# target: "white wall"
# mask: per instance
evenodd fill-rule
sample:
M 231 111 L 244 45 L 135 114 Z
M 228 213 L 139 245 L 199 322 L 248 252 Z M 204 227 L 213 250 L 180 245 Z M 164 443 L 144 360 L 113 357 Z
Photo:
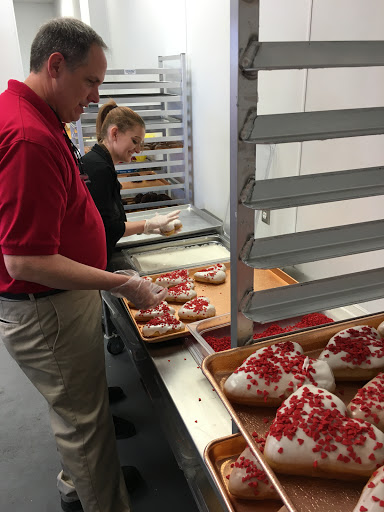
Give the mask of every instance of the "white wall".
M 4 91 L 7 87 L 8 80 L 12 78 L 19 80 L 23 80 L 23 72 L 21 55 L 17 31 L 16 21 L 15 17 L 13 4 L 12 0 L 2 0 L 0 23 L 0 46 L 2 49 L 2 54 L 0 70 L 0 93 Z

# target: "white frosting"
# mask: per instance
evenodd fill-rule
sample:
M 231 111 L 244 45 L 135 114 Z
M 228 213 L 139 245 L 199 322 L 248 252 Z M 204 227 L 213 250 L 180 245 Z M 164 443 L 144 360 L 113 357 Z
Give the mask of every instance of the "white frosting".
M 208 318 L 215 316 L 216 312 L 215 306 L 211 304 L 209 298 L 200 296 L 187 302 L 179 309 L 178 314 L 179 318 L 185 320 L 192 320 Z
M 182 228 L 182 221 L 181 223 L 180 219 L 176 219 L 172 221 L 171 221 L 163 227 L 160 228 L 161 233 L 164 234 L 172 233 Z
M 355 396 L 349 404 L 347 408 L 351 417 L 362 419 L 371 423 L 384 432 L 384 373 L 379 373 L 378 375 L 366 384 L 363 388 L 359 389 Z
M 178 270 L 160 275 L 155 281 L 155 283 L 161 286 L 166 287 L 172 287 L 185 282 L 193 283 L 193 279 L 189 277 L 188 272 L 185 268 L 181 270 Z
M 135 319 L 141 321 L 147 321 L 151 319 L 161 315 L 167 313 L 174 315 L 176 310 L 171 306 L 170 307 L 166 301 L 162 301 L 156 308 L 152 308 L 145 310 L 139 310 L 135 315 Z
M 353 510 L 353 512 L 383 512 L 384 506 L 384 466 L 382 466 L 376 471 L 375 471 L 367 484 L 364 488 L 358 502 L 356 506 Z
M 246 447 L 233 465 L 233 468 L 229 477 L 228 487 L 230 492 L 237 497 L 241 496 L 246 498 L 261 499 L 277 499 L 278 497 L 276 492 L 267 477 L 260 464 L 248 446 Z M 252 474 L 255 476 L 250 476 Z
M 173 315 L 169 315 L 172 319 L 172 323 L 167 322 L 167 315 L 164 315 L 153 319 L 146 324 L 142 328 L 142 332 L 145 337 L 157 336 L 162 335 L 168 334 L 173 332 L 177 332 L 185 328 L 184 324 L 180 321 Z
M 327 363 L 304 356 L 302 347 L 298 344 L 293 342 L 287 342 L 273 345 L 261 349 L 250 355 L 235 372 L 230 375 L 224 385 L 224 391 L 234 401 L 238 400 L 257 404 L 265 395 L 267 403 L 269 398 L 278 398 L 282 401 L 302 385 L 314 383 L 318 386 L 332 391 L 336 388 L 333 374 Z M 269 380 L 273 374 L 277 377 Z M 288 351 L 289 347 L 293 348 Z
M 222 264 L 218 264 L 211 266 L 196 272 L 193 277 L 198 281 L 210 282 L 214 284 L 218 284 L 224 282 L 226 279 L 226 267 Z
M 289 467 L 294 471 L 299 465 L 305 467 L 300 472 L 304 475 L 308 475 L 317 468 L 330 473 L 337 468 L 344 474 L 359 474 L 364 475 L 374 471 L 377 466 L 384 463 L 384 434 L 371 424 L 346 417 L 346 406 L 339 398 L 328 391 L 311 385 L 300 388 L 281 405 L 272 424 L 265 444 L 264 455 L 273 468 L 276 463 L 282 472 L 284 468 L 289 473 Z M 307 393 L 315 395 L 317 401 L 314 407 L 308 403 Z M 325 418 L 329 418 L 327 410 L 332 410 L 334 415 L 331 421 L 335 428 L 330 428 Z M 304 431 L 304 427 L 314 432 L 315 439 Z M 354 437 L 347 436 L 345 432 L 355 432 Z M 348 448 L 352 448 L 355 454 L 354 460 Z M 346 443 L 348 439 L 353 442 L 350 446 Z M 300 425 L 295 417 L 295 413 L 302 424 Z M 349 458 L 345 460 L 338 460 L 338 457 Z M 276 431 L 281 438 L 275 437 Z M 336 436 L 340 436 L 340 440 L 335 440 Z M 284 425 L 283 431 L 280 425 Z
M 327 362 L 333 370 L 351 369 L 371 369 L 384 367 L 384 340 L 381 340 L 380 336 L 377 330 L 371 327 L 362 325 L 346 329 L 339 332 L 330 339 L 324 350 L 320 354 L 319 359 Z M 337 338 L 339 338 L 352 341 L 354 351 L 359 346 L 368 348 L 367 354 L 361 361 L 353 360 L 347 360 L 352 357 L 347 350 L 342 350 L 335 353 L 330 349 L 336 349 Z
M 184 302 L 192 299 L 196 297 L 197 295 L 196 291 L 193 289 L 194 285 L 193 283 L 186 282 L 174 287 L 168 288 L 168 293 L 165 299 L 170 301 L 177 302 Z
M 377 328 L 377 330 L 378 332 L 381 337 L 384 337 L 384 321 L 382 322 L 381 322 Z

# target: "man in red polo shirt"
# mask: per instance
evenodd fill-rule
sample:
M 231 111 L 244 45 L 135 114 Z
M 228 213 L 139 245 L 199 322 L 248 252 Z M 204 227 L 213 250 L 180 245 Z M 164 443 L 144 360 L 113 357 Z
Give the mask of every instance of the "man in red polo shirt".
M 76 155 L 61 123 L 78 120 L 84 107 L 99 100 L 98 87 L 103 81 L 106 68 L 105 43 L 90 27 L 75 19 L 59 18 L 42 25 L 31 47 L 31 72 L 24 83 L 11 80 L 8 88 L 0 97 L 0 336 L 12 357 L 49 403 L 51 422 L 63 468 L 57 479 L 64 511 L 109 512 L 127 512 L 131 509 L 118 458 L 111 415 L 108 402 L 101 323 L 101 304 L 99 290 L 109 290 L 118 296 L 127 297 L 141 307 L 152 307 L 162 300 L 166 291 L 138 277 L 105 272 L 106 256 L 104 226 L 76 162 Z

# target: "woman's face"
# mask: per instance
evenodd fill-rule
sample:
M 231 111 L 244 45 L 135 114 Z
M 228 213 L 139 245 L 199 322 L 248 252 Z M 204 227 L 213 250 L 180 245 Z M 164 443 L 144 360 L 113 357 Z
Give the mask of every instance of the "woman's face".
M 123 133 L 118 131 L 117 128 L 111 130 L 111 150 L 112 158 L 115 164 L 118 162 L 131 162 L 132 157 L 135 153 L 139 153 L 145 136 L 145 130 L 141 125 L 137 125 Z

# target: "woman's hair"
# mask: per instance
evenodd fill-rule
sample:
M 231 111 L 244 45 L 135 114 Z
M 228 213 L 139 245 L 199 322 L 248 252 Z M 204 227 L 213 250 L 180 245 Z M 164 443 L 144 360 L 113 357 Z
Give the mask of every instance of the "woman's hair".
M 51 54 L 58 52 L 63 55 L 70 70 L 73 70 L 86 62 L 90 48 L 94 43 L 106 51 L 107 47 L 102 38 L 89 26 L 78 19 L 67 17 L 53 19 L 41 26 L 32 43 L 30 58 L 30 71 L 36 73 L 40 71 Z
M 116 125 L 119 132 L 125 133 L 128 130 L 133 129 L 137 124 L 145 129 L 145 124 L 141 116 L 128 107 L 124 106 L 117 106 L 114 100 L 111 100 L 102 106 L 99 111 L 96 121 L 96 135 L 98 143 L 101 143 L 106 137 L 108 129 L 111 125 Z

